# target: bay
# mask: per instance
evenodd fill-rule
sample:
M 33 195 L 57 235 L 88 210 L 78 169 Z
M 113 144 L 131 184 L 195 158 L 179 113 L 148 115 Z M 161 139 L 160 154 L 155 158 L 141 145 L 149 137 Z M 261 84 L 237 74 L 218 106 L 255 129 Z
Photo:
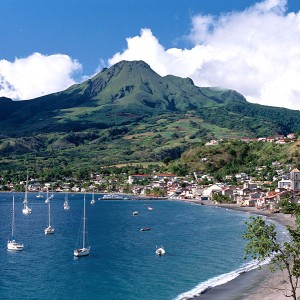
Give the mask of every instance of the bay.
M 32 209 L 32 215 L 22 215 L 22 202 L 25 194 L 15 192 L 15 239 L 24 244 L 24 250 L 18 253 L 6 251 L 6 243 L 10 233 L 12 198 L 12 193 L 0 193 L 0 249 L 2 253 L 0 263 L 0 299 L 15 299 L 19 297 L 23 299 L 123 299 L 128 300 L 149 299 L 171 300 L 192 289 L 200 283 L 238 269 L 244 264 L 243 255 L 245 242 L 241 237 L 245 227 L 244 223 L 250 216 L 241 212 L 177 201 L 148 200 L 97 200 L 94 205 L 89 205 L 92 195 L 87 195 L 87 220 L 91 250 L 89 257 L 73 258 L 73 251 L 78 237 L 83 208 L 83 194 L 69 194 L 70 211 L 63 210 L 64 194 L 56 193 L 51 203 L 51 208 L 55 233 L 51 235 L 44 235 L 44 228 L 48 226 L 47 207 L 43 198 L 36 198 L 37 194 L 29 193 L 29 205 Z M 155 254 L 156 246 L 165 246 L 166 255 L 159 257 Z M 150 227 L 150 231 L 139 231 L 144 227 Z M 136 217 L 132 215 L 133 211 L 140 212 Z M 147 208 L 147 204 L 154 208 L 150 212 Z M 102 195 L 95 195 L 96 199 Z

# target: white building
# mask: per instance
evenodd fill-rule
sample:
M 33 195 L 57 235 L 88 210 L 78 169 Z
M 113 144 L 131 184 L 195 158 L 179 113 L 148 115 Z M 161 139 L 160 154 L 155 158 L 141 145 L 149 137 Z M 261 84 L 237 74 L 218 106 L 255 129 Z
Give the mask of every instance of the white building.
M 279 181 L 278 182 L 278 188 L 291 189 L 291 187 L 292 181 L 290 180 L 283 179 Z

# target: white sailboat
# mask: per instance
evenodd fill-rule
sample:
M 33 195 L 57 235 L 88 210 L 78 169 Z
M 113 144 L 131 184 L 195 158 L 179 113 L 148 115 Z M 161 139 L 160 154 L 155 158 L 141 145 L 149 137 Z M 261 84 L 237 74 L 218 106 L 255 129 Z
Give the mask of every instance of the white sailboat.
M 14 224 L 15 220 L 14 205 L 14 193 L 13 196 L 13 200 L 12 217 L 12 227 L 11 238 L 7 243 L 7 249 L 10 250 L 19 251 L 23 250 L 23 244 L 17 243 L 14 238 Z
M 82 223 L 83 223 L 82 230 L 82 237 L 80 238 L 82 241 L 81 248 L 75 249 L 74 252 L 74 256 L 77 257 L 85 256 L 89 255 L 90 251 L 90 246 L 88 246 L 86 222 L 86 198 L 84 194 L 84 209 Z
M 164 255 L 166 251 L 165 250 L 163 246 L 157 247 L 156 245 L 156 255 L 160 256 Z
M 65 197 L 65 200 L 63 205 L 64 209 L 65 210 L 69 210 L 70 208 L 68 201 L 68 192 Z
M 43 198 L 43 195 L 41 194 L 41 190 L 39 187 L 39 191 L 37 196 L 36 194 L 36 198 Z
M 52 234 L 54 233 L 54 229 L 51 225 L 51 201 L 50 201 L 53 197 L 53 193 L 49 198 L 48 195 L 48 190 L 47 193 L 47 198 L 45 202 L 48 204 L 48 227 L 44 229 L 44 233 L 47 234 Z
M 93 188 L 92 198 L 91 202 L 89 203 L 93 205 L 94 203 L 95 205 L 94 191 L 94 190 Z
M 50 197 L 48 196 L 49 192 L 47 189 L 47 193 L 45 203 L 49 204 L 47 203 L 49 203 L 52 198 L 53 200 L 54 195 L 53 194 L 53 190 L 51 196 Z
M 23 203 L 23 208 L 22 213 L 25 214 L 30 214 L 32 213 L 32 209 L 28 207 L 28 176 L 27 174 L 26 184 L 25 191 L 25 195 Z

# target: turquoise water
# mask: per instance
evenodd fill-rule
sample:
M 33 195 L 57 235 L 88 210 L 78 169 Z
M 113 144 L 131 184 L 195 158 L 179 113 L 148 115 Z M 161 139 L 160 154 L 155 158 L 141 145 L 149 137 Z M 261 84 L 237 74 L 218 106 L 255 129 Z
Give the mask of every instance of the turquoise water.
M 180 299 L 179 295 L 192 289 L 200 283 L 213 279 L 220 275 L 236 270 L 244 264 L 243 255 L 245 243 L 241 237 L 245 227 L 244 223 L 250 215 L 214 207 L 202 206 L 176 201 L 139 200 L 135 201 L 96 201 L 95 205 L 90 205 L 91 195 L 87 195 L 87 219 L 91 251 L 89 256 L 74 259 L 73 252 L 78 237 L 83 205 L 83 194 L 69 195 L 70 211 L 63 210 L 64 194 L 55 194 L 51 204 L 51 208 L 55 230 L 54 235 L 44 235 L 44 228 L 48 226 L 47 206 L 42 199 L 36 198 L 36 194 L 29 194 L 29 205 L 32 209 L 32 215 L 22 215 L 23 193 L 15 193 L 15 239 L 24 244 L 24 251 L 15 253 L 6 251 L 6 243 L 10 232 L 12 197 L 11 193 L 1 193 L 0 198 L 0 249 L 2 253 L 0 261 L 0 299 L 15 299 L 19 297 L 23 299 L 98 299 L 163 300 Z M 167 255 L 160 257 L 155 255 L 156 245 L 164 245 Z M 150 231 L 140 232 L 141 227 L 151 227 Z M 144 204 L 150 204 L 154 209 L 150 212 Z M 133 216 L 132 211 L 139 211 L 139 216 Z

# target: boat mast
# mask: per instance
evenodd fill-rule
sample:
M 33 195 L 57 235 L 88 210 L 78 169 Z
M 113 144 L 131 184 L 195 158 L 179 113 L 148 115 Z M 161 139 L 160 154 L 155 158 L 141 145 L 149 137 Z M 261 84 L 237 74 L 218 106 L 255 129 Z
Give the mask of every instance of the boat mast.
M 14 192 L 13 195 L 13 203 L 12 218 L 12 231 L 11 236 L 12 234 L 12 240 L 14 240 L 14 218 L 15 220 L 14 211 L 14 203 L 15 201 L 14 196 Z
M 84 193 L 84 208 L 83 223 L 83 250 L 85 247 L 85 239 L 86 223 L 85 225 L 86 221 L 86 214 L 85 210 L 86 200 L 86 196 Z
M 50 222 L 51 224 L 50 220 L 51 222 L 50 217 L 50 201 L 49 199 L 48 206 L 48 215 L 49 227 L 51 226 Z
M 28 173 L 27 175 L 26 182 L 25 191 L 25 195 L 23 203 L 24 203 L 24 208 L 27 208 L 28 202 Z

